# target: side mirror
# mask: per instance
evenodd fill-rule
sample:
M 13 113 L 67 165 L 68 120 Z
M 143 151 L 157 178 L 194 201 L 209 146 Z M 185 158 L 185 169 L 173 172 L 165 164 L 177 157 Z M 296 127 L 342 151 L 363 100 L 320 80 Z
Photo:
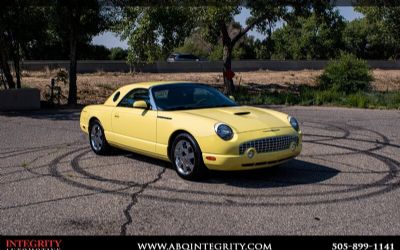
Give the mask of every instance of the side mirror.
M 149 107 L 147 103 L 143 100 L 136 100 L 138 101 L 134 101 L 133 106 L 134 108 L 145 109 L 149 109 Z
M 235 100 L 234 96 L 230 95 L 229 98 L 230 99 L 233 101 L 235 101 Z

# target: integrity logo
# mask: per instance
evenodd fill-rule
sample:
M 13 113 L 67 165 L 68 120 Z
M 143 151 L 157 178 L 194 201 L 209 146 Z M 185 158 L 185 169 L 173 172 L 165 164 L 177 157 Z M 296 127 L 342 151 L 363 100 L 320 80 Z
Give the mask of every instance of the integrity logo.
M 41 240 L 17 239 L 6 239 L 5 244 L 6 250 L 61 250 L 61 246 L 62 240 L 45 239 Z

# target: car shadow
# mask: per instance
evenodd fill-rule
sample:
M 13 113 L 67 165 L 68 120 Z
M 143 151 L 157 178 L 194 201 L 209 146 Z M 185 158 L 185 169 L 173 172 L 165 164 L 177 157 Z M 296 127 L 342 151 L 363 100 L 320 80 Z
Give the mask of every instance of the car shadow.
M 204 178 L 194 182 L 198 183 L 217 184 L 223 184 L 231 186 L 246 188 L 261 188 L 284 187 L 298 185 L 304 185 L 322 182 L 332 178 L 339 174 L 339 170 L 329 167 L 301 160 L 294 159 L 282 165 L 268 168 L 254 170 L 240 171 L 208 171 L 208 175 Z M 173 167 L 171 163 L 138 154 L 121 150 L 117 150 L 112 154 L 117 155 L 123 155 L 131 159 L 144 162 L 173 170 Z M 179 178 L 176 174 L 176 178 Z
M 223 171 L 210 171 L 208 177 L 204 182 L 209 183 L 214 183 L 225 184 L 231 186 L 246 188 L 259 188 L 284 187 L 298 185 L 304 185 L 322 182 L 334 177 L 340 173 L 337 169 L 305 161 L 294 159 L 282 165 L 268 168 L 244 171 L 231 171 L 227 172 Z

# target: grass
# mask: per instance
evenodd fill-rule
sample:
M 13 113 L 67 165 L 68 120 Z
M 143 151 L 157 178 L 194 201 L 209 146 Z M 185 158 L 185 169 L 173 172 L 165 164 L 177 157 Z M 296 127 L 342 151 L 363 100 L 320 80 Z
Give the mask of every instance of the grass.
M 400 91 L 386 92 L 370 91 L 372 92 L 358 92 L 354 94 L 346 94 L 330 90 L 321 90 L 317 88 L 308 86 L 298 86 L 298 88 L 293 90 L 264 90 L 256 92 L 242 85 L 234 96 L 237 102 L 241 104 L 248 105 L 274 104 L 285 105 L 297 105 L 308 106 L 315 105 L 351 107 L 362 108 L 394 109 L 400 109 Z

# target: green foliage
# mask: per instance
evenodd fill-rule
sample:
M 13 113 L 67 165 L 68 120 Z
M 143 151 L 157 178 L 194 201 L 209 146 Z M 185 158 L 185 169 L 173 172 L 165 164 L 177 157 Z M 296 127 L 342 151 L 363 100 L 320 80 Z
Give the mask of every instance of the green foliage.
M 224 59 L 223 58 L 223 46 L 222 44 L 218 44 L 213 47 L 211 53 L 210 51 L 209 57 L 208 57 L 210 61 L 215 61 Z
M 241 40 L 240 39 L 234 48 L 233 53 L 233 58 L 236 59 L 252 59 L 256 58 L 255 43 L 254 37 L 245 35 L 246 36 L 243 36 Z
M 126 60 L 128 55 L 128 51 L 123 49 L 119 47 L 115 47 L 110 49 L 109 59 L 112 60 Z
M 221 41 L 221 26 L 223 25 L 227 27 L 234 22 L 234 16 L 239 14 L 243 6 L 240 5 L 241 1 L 233 0 L 232 4 L 228 5 L 206 6 L 196 9 L 196 14 L 198 18 L 200 26 L 200 30 L 202 35 L 205 39 L 207 41 L 214 45 Z
M 343 39 L 345 50 L 355 55 L 360 58 L 364 58 L 367 54 L 367 46 L 369 46 L 368 40 L 368 36 L 372 31 L 369 26 L 366 19 L 362 18 L 363 19 L 357 19 L 347 23 L 345 28 L 343 32 Z
M 336 57 L 342 47 L 341 34 L 345 26 L 344 22 L 338 11 L 333 11 L 332 9 L 328 9 L 323 17 L 314 12 L 308 17 L 299 16 L 289 22 L 282 27 L 273 32 L 271 38 L 274 44 L 272 58 L 277 59 L 326 59 Z
M 400 109 L 400 92 L 388 92 L 384 93 L 380 92 L 367 92 L 359 91 L 355 93 L 347 94 L 338 92 L 332 89 L 326 90 L 322 90 L 315 87 L 307 86 L 299 86 L 297 90 L 281 90 L 281 91 L 266 89 L 256 91 L 248 86 L 243 85 L 238 88 L 236 93 L 234 94 L 236 102 L 245 105 L 260 105 L 265 104 L 288 105 L 306 105 L 343 106 L 347 107 L 366 108 L 377 108 Z
M 176 52 L 189 53 L 193 54 L 202 58 L 207 58 L 211 61 L 217 61 L 223 59 L 223 47 L 222 43 L 217 43 L 216 45 L 212 45 L 203 38 L 200 34 L 196 32 L 186 39 L 183 45 L 175 49 Z M 241 40 L 239 40 L 233 49 L 232 58 L 237 60 L 244 59 L 252 59 L 256 58 L 256 52 L 254 48 L 257 40 L 255 42 L 254 37 L 244 35 Z
M 119 33 L 123 39 L 127 39 L 129 47 L 127 61 L 131 63 L 141 63 L 145 62 L 150 63 L 162 59 L 164 60 L 173 49 L 182 45 L 186 37 L 190 35 L 196 23 L 194 19 L 196 15 L 192 8 L 183 6 L 161 6 L 141 7 L 127 6 L 118 9 L 121 11 L 115 14 L 116 18 L 113 22 L 113 31 Z
M 79 51 L 78 55 L 78 60 L 108 60 L 111 53 L 109 49 L 102 45 L 84 44 L 80 43 L 82 44 L 78 44 L 77 50 Z
M 9 88 L 15 88 L 15 83 L 8 64 L 8 61 L 12 61 L 14 65 L 14 69 L 16 74 L 17 89 L 21 87 L 20 74 L 20 62 L 30 48 L 44 40 L 46 35 L 47 19 L 44 7 L 36 6 L 36 1 L 20 0 L 10 1 L 2 4 L 0 11 L 0 68 L 4 72 L 7 82 Z
M 368 37 L 368 41 L 373 48 L 377 49 L 379 54 L 379 49 L 382 50 L 382 44 L 385 58 L 393 58 L 395 59 L 400 57 L 400 6 L 396 5 L 385 5 L 383 0 L 378 0 L 373 6 L 368 5 L 364 6 L 361 5 L 355 8 L 356 10 L 360 12 L 364 15 L 368 25 L 370 27 Z
M 326 90 L 333 90 L 339 92 L 350 93 L 354 93 L 358 91 L 366 91 L 370 89 L 370 83 L 373 79 L 372 75 L 366 62 L 357 58 L 353 55 L 349 54 L 342 54 L 339 60 L 335 61 L 331 61 L 326 67 L 322 75 L 318 79 L 318 83 L 320 88 Z
M 271 59 L 274 47 L 273 40 L 269 37 L 268 37 L 262 41 L 258 40 L 260 39 L 255 40 L 253 49 L 255 54 L 255 59 Z
M 347 103 L 352 107 L 364 108 L 368 107 L 368 103 L 369 101 L 365 94 L 361 92 L 357 92 L 357 93 L 352 94 L 347 97 Z
M 48 8 L 49 21 L 50 27 L 48 31 L 54 40 L 58 40 L 64 42 L 64 46 L 69 47 L 69 41 L 72 39 L 76 39 L 78 43 L 89 44 L 93 36 L 106 29 L 107 23 L 105 17 L 101 11 L 102 6 L 100 4 L 97 0 L 86 0 L 83 6 L 81 0 L 68 0 L 70 1 L 57 0 Z
M 341 99 L 342 95 L 337 92 L 336 91 L 331 89 L 331 90 L 314 91 L 313 102 L 313 104 L 318 105 L 322 105 L 328 103 L 333 103 Z
M 190 36 L 186 38 L 183 45 L 179 47 L 174 50 L 176 52 L 186 53 L 190 53 L 197 56 L 201 58 L 208 58 L 209 55 L 212 48 L 212 45 L 203 38 L 200 29 L 196 29 Z
M 360 58 L 367 59 L 387 59 L 392 58 L 395 53 L 398 41 L 392 36 L 392 33 L 388 32 L 387 28 L 383 22 L 372 21 L 367 18 L 363 18 L 361 19 L 357 19 L 347 23 L 346 27 L 343 32 L 344 50 L 355 55 Z

